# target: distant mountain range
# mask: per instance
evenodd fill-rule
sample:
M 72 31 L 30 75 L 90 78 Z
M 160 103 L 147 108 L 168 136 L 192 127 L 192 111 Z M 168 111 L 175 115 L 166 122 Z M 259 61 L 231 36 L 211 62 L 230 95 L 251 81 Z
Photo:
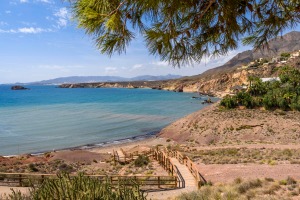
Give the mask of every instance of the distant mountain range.
M 168 75 L 158 76 L 144 75 L 131 78 L 127 78 L 116 76 L 77 76 L 63 77 L 52 79 L 34 82 L 27 83 L 25 84 L 38 85 L 62 84 L 65 83 L 84 83 L 103 82 L 110 82 L 139 81 L 155 81 L 164 80 L 177 79 L 183 77 L 179 75 L 175 75 L 169 74 Z

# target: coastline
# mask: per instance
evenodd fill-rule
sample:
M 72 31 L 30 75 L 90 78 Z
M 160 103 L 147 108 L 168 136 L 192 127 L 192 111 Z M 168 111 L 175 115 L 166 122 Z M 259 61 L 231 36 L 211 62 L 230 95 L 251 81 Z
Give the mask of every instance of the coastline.
M 48 150 L 36 152 L 29 152 L 20 154 L 10 155 L 0 155 L 0 157 L 4 157 L 8 158 L 13 157 L 17 157 L 23 155 L 40 156 L 46 153 L 53 152 L 69 151 L 82 150 L 89 150 L 105 148 L 109 148 L 120 147 L 129 145 L 134 144 L 138 144 L 139 142 L 143 143 L 143 142 L 148 140 L 149 139 L 153 139 L 158 138 L 159 132 L 160 134 L 161 128 L 160 130 L 154 131 L 144 134 L 136 136 L 129 137 L 111 141 L 107 141 L 92 143 L 87 144 L 78 146 L 62 148 L 58 149 Z

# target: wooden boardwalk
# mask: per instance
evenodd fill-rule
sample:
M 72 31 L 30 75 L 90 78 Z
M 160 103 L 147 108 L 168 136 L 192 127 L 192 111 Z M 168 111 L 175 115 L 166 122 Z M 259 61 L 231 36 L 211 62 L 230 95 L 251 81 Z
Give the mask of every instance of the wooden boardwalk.
M 180 163 L 177 158 L 170 158 L 170 162 L 171 161 L 173 165 L 175 165 L 182 176 L 185 182 L 185 187 L 181 188 L 177 188 L 173 190 L 159 191 L 152 191 L 148 193 L 147 198 L 147 199 L 156 200 L 161 200 L 174 199 L 174 197 L 178 196 L 183 193 L 194 191 L 198 189 L 197 181 L 196 180 L 192 173 L 191 173 L 189 168 L 185 165 Z
M 172 158 L 170 159 L 173 164 L 176 165 L 183 178 L 185 182 L 185 188 L 190 189 L 197 189 L 198 186 L 197 186 L 195 178 L 190 171 L 186 165 L 182 164 L 175 158 Z
M 125 163 L 126 159 L 125 155 L 122 150 L 117 150 L 116 153 L 117 153 L 119 162 L 121 162 Z

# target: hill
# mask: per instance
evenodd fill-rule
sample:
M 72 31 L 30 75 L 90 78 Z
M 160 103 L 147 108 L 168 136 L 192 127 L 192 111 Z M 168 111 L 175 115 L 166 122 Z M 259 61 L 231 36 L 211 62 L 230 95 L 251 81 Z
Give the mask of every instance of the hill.
M 294 31 L 293 31 L 282 36 L 274 38 L 269 41 L 268 46 L 261 49 L 256 50 L 254 49 L 242 52 L 233 57 L 233 58 L 223 65 L 207 71 L 203 73 L 204 75 L 214 73 L 218 71 L 221 71 L 250 63 L 252 61 L 261 58 L 265 58 L 270 59 L 273 57 L 279 56 L 281 53 L 288 52 L 296 51 L 300 49 L 300 32 Z
M 127 78 L 116 76 L 79 76 L 61 77 L 53 79 L 46 80 L 28 83 L 29 84 L 42 85 L 59 84 L 68 83 L 72 84 L 77 83 L 84 83 L 105 82 L 122 82 L 127 81 L 125 82 L 136 81 L 155 81 L 164 80 L 177 79 L 183 77 L 179 75 L 175 75 L 169 74 L 168 75 L 156 76 L 148 75 L 144 75 L 131 78 Z
M 283 66 L 288 64 L 295 67 L 300 67 L 300 58 L 299 54 L 300 46 L 300 32 L 295 32 L 295 31 L 273 39 L 269 41 L 269 49 L 257 50 L 251 50 L 240 53 L 222 66 L 212 69 L 198 75 L 169 80 L 160 79 L 160 81 L 143 81 L 137 82 L 137 80 L 123 82 L 117 81 L 113 82 L 86 84 L 67 84 L 60 86 L 68 88 L 79 87 L 112 87 L 149 88 L 183 92 L 197 92 L 214 96 L 222 97 L 231 93 L 232 88 L 235 86 L 248 85 L 248 76 L 255 76 L 263 78 L 274 77 L 278 76 L 278 69 Z M 289 52 L 293 55 L 287 59 L 287 57 L 283 58 L 279 55 Z
M 290 111 L 269 111 L 254 109 L 251 110 L 247 109 L 242 110 L 238 109 L 228 110 L 220 110 L 217 103 L 178 120 L 166 127 L 160 132 L 160 136 L 172 139 L 180 143 L 182 143 L 199 146 L 215 145 L 219 146 L 223 145 L 244 144 L 299 144 L 300 140 L 300 112 Z

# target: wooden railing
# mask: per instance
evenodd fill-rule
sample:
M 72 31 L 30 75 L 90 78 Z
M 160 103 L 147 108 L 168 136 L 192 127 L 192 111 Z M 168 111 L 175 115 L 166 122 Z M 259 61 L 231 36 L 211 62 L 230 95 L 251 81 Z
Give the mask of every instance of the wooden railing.
M 122 156 L 118 155 L 118 152 L 114 150 L 113 151 L 113 158 L 115 162 L 124 163 L 128 163 L 132 161 L 137 157 L 140 155 L 138 151 L 136 151 L 132 153 L 128 153 L 121 148 L 120 149 L 122 153 L 123 153 L 124 157 L 120 157 Z M 144 152 L 143 155 L 149 155 L 151 151 L 147 152 Z
M 158 149 L 152 149 L 152 155 L 159 163 L 170 175 L 178 177 L 177 178 L 177 187 L 182 188 L 186 187 L 185 186 L 185 181 L 181 174 L 176 165 L 175 165 L 171 162 L 170 157 L 166 152 L 162 151 L 157 148 Z
M 125 181 L 128 180 L 132 180 L 142 186 L 156 186 L 159 188 L 165 186 L 173 188 L 176 188 L 178 182 L 177 177 L 173 176 L 120 176 L 90 175 L 85 175 L 99 180 L 100 181 L 105 181 L 109 182 L 113 185 L 118 185 L 122 180 L 124 184 L 132 185 L 131 181 Z M 57 175 L 53 174 L 40 174 L 18 173 L 0 173 L 0 185 L 9 186 L 29 187 L 35 185 L 42 183 L 46 179 L 57 179 Z M 71 177 L 76 175 L 70 175 Z
M 207 183 L 206 179 L 202 176 L 198 169 L 196 164 L 188 157 L 183 155 L 181 152 L 177 151 L 167 150 L 169 149 L 165 148 L 162 150 L 165 151 L 168 156 L 176 158 L 180 163 L 185 165 L 187 166 L 189 170 L 195 178 L 198 186 L 199 188 L 202 185 Z

